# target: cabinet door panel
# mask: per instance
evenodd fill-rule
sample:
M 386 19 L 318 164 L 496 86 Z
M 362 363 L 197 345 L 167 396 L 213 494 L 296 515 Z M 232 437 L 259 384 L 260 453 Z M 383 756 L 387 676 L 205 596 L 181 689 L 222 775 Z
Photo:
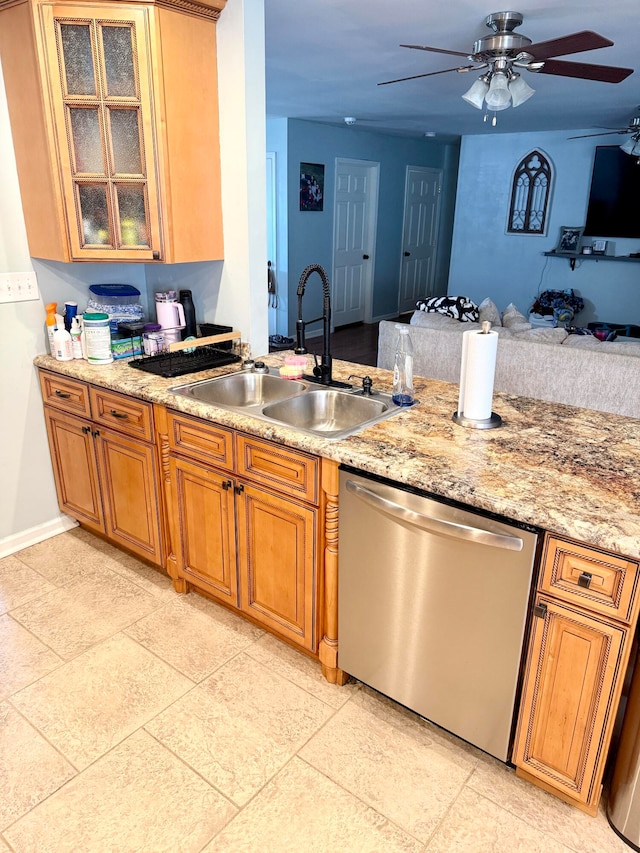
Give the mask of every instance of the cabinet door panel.
M 45 413 L 48 437 L 59 504 L 61 509 L 72 517 L 99 531 L 104 532 L 103 513 L 98 480 L 98 471 L 93 440 L 89 423 L 46 406 Z
M 97 444 L 105 509 L 105 521 L 107 535 L 127 548 L 158 564 L 162 564 L 159 507 L 154 447 L 108 431 L 98 431 Z
M 178 518 L 178 533 L 177 554 L 179 575 L 185 579 L 193 581 L 214 595 L 236 606 L 238 602 L 237 585 L 234 514 L 232 481 L 224 474 L 194 464 L 187 460 L 171 457 L 170 462 L 170 476 L 172 485 L 174 510 Z
M 161 246 L 154 125 L 152 71 L 150 48 L 153 10 L 139 8 L 119 9 L 116 4 L 77 8 L 73 16 L 66 6 L 42 6 L 42 14 L 53 106 L 72 259 L 149 260 L 160 257 Z
M 583 804 L 596 806 L 600 795 L 600 782 L 610 740 L 621 682 L 622 667 L 628 656 L 628 631 L 624 627 L 612 625 L 605 620 L 545 598 L 537 602 L 547 609 L 543 618 L 534 618 L 514 758 L 516 766 Z
M 315 576 L 314 568 L 317 551 L 317 511 L 245 484 L 237 502 L 238 546 L 241 596 L 242 609 L 264 624 L 309 650 L 316 651 L 316 599 L 314 594 Z

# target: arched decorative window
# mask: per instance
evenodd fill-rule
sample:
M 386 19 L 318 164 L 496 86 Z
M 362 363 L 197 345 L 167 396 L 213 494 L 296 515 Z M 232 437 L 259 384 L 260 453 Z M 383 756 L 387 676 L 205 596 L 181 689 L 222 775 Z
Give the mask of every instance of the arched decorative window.
M 551 165 L 545 156 L 538 150 L 533 150 L 516 167 L 513 180 L 507 233 L 534 234 L 545 234 L 548 204 L 550 195 L 552 174 Z

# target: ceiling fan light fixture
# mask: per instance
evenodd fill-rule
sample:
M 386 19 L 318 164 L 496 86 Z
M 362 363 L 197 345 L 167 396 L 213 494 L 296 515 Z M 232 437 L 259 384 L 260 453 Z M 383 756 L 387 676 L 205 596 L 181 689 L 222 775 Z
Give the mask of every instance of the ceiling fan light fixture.
M 461 96 L 466 102 L 478 109 L 482 109 L 484 100 L 486 95 L 489 90 L 489 85 L 487 75 L 483 75 L 475 81 L 466 93 Z
M 512 105 L 515 108 L 527 101 L 536 91 L 530 86 L 526 82 L 519 74 L 514 74 L 509 82 L 508 87 L 511 95 Z
M 621 150 L 627 154 L 633 156 L 640 156 L 640 137 L 636 136 L 631 136 L 624 144 L 620 146 Z
M 507 73 L 500 71 L 495 71 L 492 76 L 488 91 L 485 97 L 485 101 L 488 109 L 492 111 L 498 111 L 506 109 L 511 105 L 511 95 L 509 90 Z

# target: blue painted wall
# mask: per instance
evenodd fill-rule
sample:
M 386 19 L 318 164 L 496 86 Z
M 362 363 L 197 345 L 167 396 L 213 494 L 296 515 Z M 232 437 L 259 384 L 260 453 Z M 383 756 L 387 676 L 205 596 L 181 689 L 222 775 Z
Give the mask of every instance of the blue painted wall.
M 288 119 L 287 124 L 287 217 L 279 215 L 279 229 L 286 223 L 288 244 L 288 334 L 294 333 L 297 308 L 296 289 L 300 273 L 309 263 L 319 263 L 331 273 L 333 245 L 333 212 L 336 157 L 369 160 L 380 163 L 380 179 L 373 301 L 373 319 L 397 316 L 406 165 L 424 166 L 443 169 L 443 185 L 436 285 L 436 292 L 445 293 L 447 287 L 459 145 L 438 143 L 430 140 L 389 136 L 352 127 L 336 127 L 307 121 Z M 323 212 L 299 212 L 299 170 L 301 162 L 319 163 L 325 166 L 324 208 Z M 305 295 L 305 316 L 313 317 L 321 314 L 321 286 L 312 280 Z M 269 150 L 284 151 L 280 125 L 267 123 L 267 146 Z M 284 291 L 284 278 L 281 273 L 279 284 Z
M 572 288 L 585 299 L 585 308 L 574 320 L 579 326 L 595 320 L 619 323 L 640 323 L 640 264 L 586 259 L 578 259 L 575 271 L 571 271 L 568 259 L 544 257 L 543 253 L 556 247 L 561 226 L 581 226 L 585 223 L 593 160 L 596 145 L 611 144 L 611 137 L 567 140 L 568 132 L 466 136 L 462 140 L 448 291 L 449 295 L 466 295 L 477 303 L 489 295 L 501 311 L 512 301 L 525 315 L 541 290 Z M 546 236 L 523 236 L 506 234 L 513 171 L 522 158 L 535 148 L 541 149 L 554 166 L 554 176 Z M 640 251 L 640 240 L 610 240 L 609 252 L 622 255 Z M 569 134 L 596 133 L 598 129 L 593 128 Z

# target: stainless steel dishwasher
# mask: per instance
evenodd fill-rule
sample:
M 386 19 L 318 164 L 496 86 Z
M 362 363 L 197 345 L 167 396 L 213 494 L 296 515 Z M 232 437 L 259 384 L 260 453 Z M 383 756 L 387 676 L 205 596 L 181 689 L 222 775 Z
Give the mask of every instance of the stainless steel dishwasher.
M 513 721 L 537 542 L 540 531 L 457 507 L 348 469 L 340 471 L 339 516 L 339 665 L 342 670 L 505 762 L 510 758 Z

